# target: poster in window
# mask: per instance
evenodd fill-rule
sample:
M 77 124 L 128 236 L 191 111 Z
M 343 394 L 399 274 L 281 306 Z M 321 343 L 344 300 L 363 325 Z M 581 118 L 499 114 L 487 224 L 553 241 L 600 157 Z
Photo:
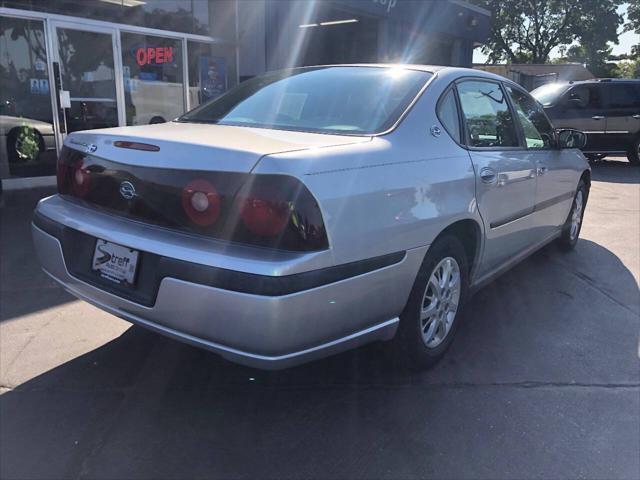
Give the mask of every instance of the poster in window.
M 201 103 L 216 98 L 226 91 L 227 86 L 226 73 L 226 63 L 225 58 L 205 56 L 200 56 L 200 99 Z

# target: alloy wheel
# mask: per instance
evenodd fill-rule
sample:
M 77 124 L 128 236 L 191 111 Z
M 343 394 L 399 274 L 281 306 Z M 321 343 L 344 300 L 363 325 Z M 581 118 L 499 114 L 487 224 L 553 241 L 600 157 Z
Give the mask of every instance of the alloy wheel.
M 578 190 L 574 201 L 574 205 L 571 218 L 570 237 L 571 241 L 573 241 L 577 238 L 582 220 L 582 213 L 584 205 L 584 196 L 582 190 Z
M 441 344 L 450 332 L 458 309 L 461 292 L 461 281 L 460 268 L 457 261 L 452 257 L 445 257 L 435 267 L 430 277 L 424 292 L 420 317 L 423 343 L 429 348 L 434 348 Z

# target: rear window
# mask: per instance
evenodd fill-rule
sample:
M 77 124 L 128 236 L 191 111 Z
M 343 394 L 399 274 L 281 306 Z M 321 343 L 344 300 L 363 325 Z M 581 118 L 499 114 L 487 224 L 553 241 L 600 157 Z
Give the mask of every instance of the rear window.
M 201 106 L 182 116 L 179 121 L 305 131 L 359 135 L 379 133 L 388 129 L 397 121 L 431 76 L 431 73 L 397 67 L 316 67 L 271 73 L 244 82 L 223 96 Z
M 628 108 L 640 108 L 640 83 L 614 83 L 612 82 L 606 86 L 609 95 L 608 100 L 608 107 L 621 109 Z
M 549 83 L 551 84 L 546 84 L 533 90 L 531 94 L 534 98 L 544 106 L 549 106 L 555 103 L 558 98 L 566 91 L 569 86 L 568 84 Z

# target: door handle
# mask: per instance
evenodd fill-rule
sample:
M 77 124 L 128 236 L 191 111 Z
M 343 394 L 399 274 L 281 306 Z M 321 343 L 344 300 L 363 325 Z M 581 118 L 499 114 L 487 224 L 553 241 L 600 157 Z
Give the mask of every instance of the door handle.
M 493 184 L 497 182 L 497 175 L 496 171 L 491 168 L 485 167 L 480 170 L 480 177 L 482 182 L 486 184 Z
M 548 172 L 548 168 L 545 166 L 538 166 L 536 169 L 537 176 L 541 176 Z
M 600 115 L 596 115 L 592 116 L 592 119 L 596 120 L 600 120 L 605 119 L 605 117 Z
M 631 117 L 635 119 L 640 119 L 640 114 L 636 114 Z

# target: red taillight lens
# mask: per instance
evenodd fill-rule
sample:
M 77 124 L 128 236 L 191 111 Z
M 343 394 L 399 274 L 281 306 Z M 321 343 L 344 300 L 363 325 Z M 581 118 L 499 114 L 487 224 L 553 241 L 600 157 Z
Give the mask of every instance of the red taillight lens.
M 74 159 L 70 162 L 68 158 L 59 158 L 57 165 L 57 184 L 59 193 L 70 194 L 80 197 L 85 197 L 90 190 L 91 180 L 90 173 L 85 164 L 82 158 Z
M 220 197 L 214 186 L 208 181 L 202 179 L 198 179 L 190 182 L 182 191 L 181 203 L 184 210 L 190 220 L 199 226 L 209 226 L 214 224 L 217 220 L 219 216 L 221 203 Z
M 250 175 L 242 189 L 236 196 L 230 224 L 236 224 L 230 237 L 236 241 L 266 246 L 285 250 L 302 251 L 320 250 L 328 248 L 327 237 L 320 209 L 315 199 L 303 183 L 293 177 L 281 175 Z
M 273 237 L 281 234 L 289 222 L 289 218 L 291 209 L 290 204 L 286 202 L 257 198 L 247 198 L 242 202 L 241 211 L 241 217 L 247 229 L 252 233 L 259 236 Z
M 90 189 L 91 180 L 89 171 L 82 160 L 72 165 L 72 189 L 75 195 L 82 197 L 86 196 Z

